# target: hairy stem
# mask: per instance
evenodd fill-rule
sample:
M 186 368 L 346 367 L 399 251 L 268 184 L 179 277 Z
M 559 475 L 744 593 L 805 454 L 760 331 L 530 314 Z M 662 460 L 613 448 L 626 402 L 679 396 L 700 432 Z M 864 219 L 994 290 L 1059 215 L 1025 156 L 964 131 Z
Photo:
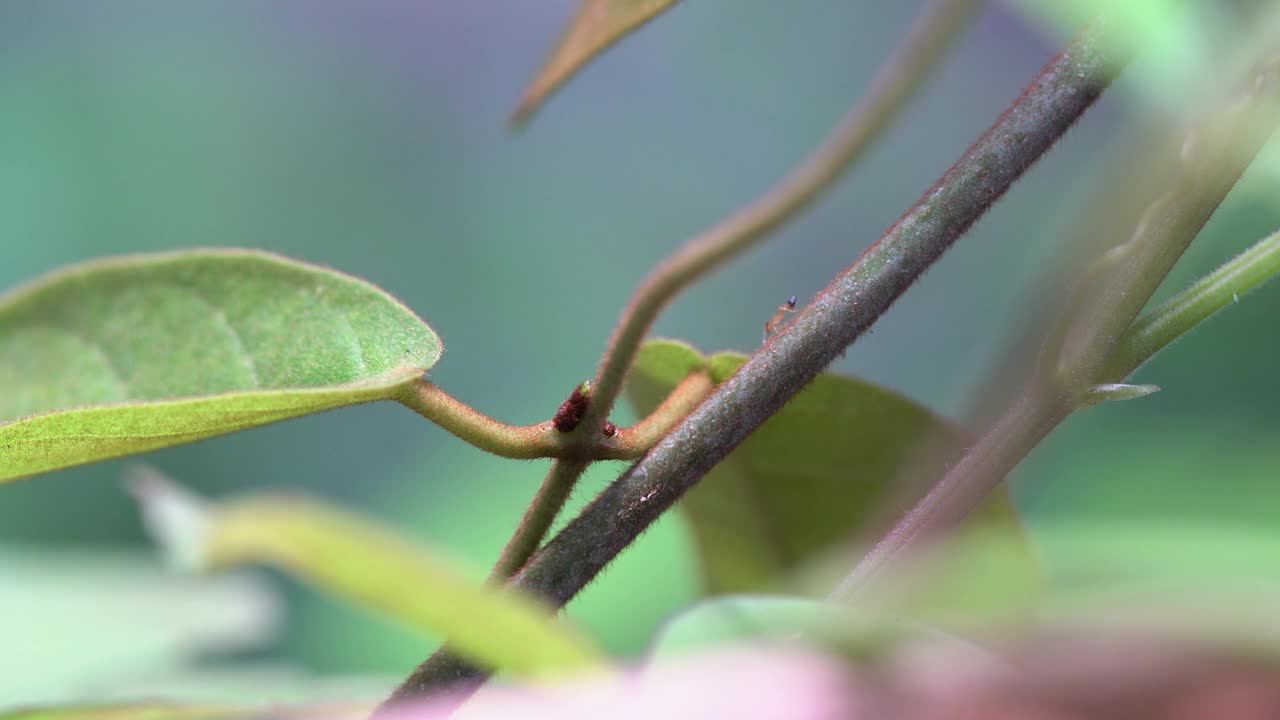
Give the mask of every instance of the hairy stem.
M 917 21 L 904 42 L 877 72 L 870 92 L 853 107 L 818 148 L 769 191 L 691 240 L 651 272 L 634 294 L 616 326 L 596 374 L 593 402 L 584 419 L 596 428 L 609 415 L 638 349 L 660 311 L 677 293 L 714 268 L 742 252 L 806 208 L 846 170 L 874 140 L 922 82 L 981 0 L 933 0 Z
M 490 576 L 491 581 L 504 582 L 523 566 L 541 544 L 553 522 L 566 502 L 576 481 L 588 466 L 589 461 L 562 460 L 553 464 L 543 484 L 527 510 L 513 536 L 504 549 Z M 620 452 L 643 454 L 708 395 L 713 386 L 710 376 L 703 371 L 692 374 L 679 384 L 655 411 L 635 426 L 617 430 L 614 441 Z
M 1076 121 L 1108 85 L 1123 59 L 1103 40 L 1100 26 L 1087 32 L 1047 66 L 996 123 L 888 232 L 814 301 L 647 454 L 607 488 L 514 576 L 512 585 L 563 606 L 705 474 L 851 344 Z M 417 696 L 449 683 L 482 677 L 481 669 L 467 667 L 443 649 L 421 666 L 397 692 L 399 698 Z
M 706 371 L 699 371 L 691 374 L 678 384 L 663 402 L 646 418 L 632 427 L 620 429 L 616 437 L 617 446 L 625 448 L 643 448 L 638 457 L 653 446 L 681 420 L 709 395 L 715 385 Z
M 1118 381 L 1126 377 L 1167 346 L 1220 310 L 1237 301 L 1243 295 L 1280 274 L 1280 231 L 1265 238 L 1183 292 L 1136 320 L 1119 341 L 1103 372 L 1104 379 Z
M 538 492 L 523 516 L 515 532 L 504 548 L 490 575 L 490 582 L 504 583 L 521 568 L 539 547 L 559 512 L 567 501 L 576 481 L 589 465 L 589 461 L 561 460 L 554 462 Z
M 1060 352 L 1050 377 L 1036 376 L 1012 407 L 909 513 L 902 518 L 838 587 L 834 596 L 849 601 L 880 571 L 922 540 L 946 531 L 976 507 L 1041 440 L 1074 411 L 1090 403 L 1092 389 L 1100 382 L 1118 382 L 1142 361 L 1141 352 L 1159 350 L 1155 343 L 1173 339 L 1168 332 L 1150 333 L 1151 324 L 1131 321 L 1228 193 L 1280 121 L 1280 64 L 1272 62 L 1260 66 L 1250 79 L 1244 96 L 1211 114 L 1180 143 L 1181 170 L 1169 189 L 1148 206 L 1131 238 L 1104 255 L 1101 265 L 1088 272 L 1088 302 L 1071 309 L 1063 321 L 1068 330 L 1053 333 L 1051 347 Z M 1125 353 L 1121 325 L 1147 328 L 1140 337 L 1153 342 L 1112 365 L 1107 358 L 1118 348 Z M 1212 301 L 1183 316 L 1183 320 L 1212 312 Z M 1110 366 L 1115 374 L 1103 374 Z
M 513 426 L 502 423 L 476 410 L 422 377 L 407 387 L 397 400 L 454 435 L 480 449 L 506 458 L 527 459 L 555 456 L 565 451 L 567 444 L 564 440 L 564 434 L 556 431 L 549 421 L 527 426 Z
M 867 148 L 921 83 L 982 0 L 932 0 L 901 46 L 876 74 L 870 91 L 843 118 L 821 145 L 794 170 L 764 195 L 691 240 L 657 267 L 643 282 L 624 311 L 598 368 L 590 402 L 582 420 L 590 434 L 606 422 L 640 345 L 662 308 L 680 291 L 706 273 L 746 249 L 807 207 Z M 523 554 L 534 551 L 563 505 L 586 465 L 556 462 L 494 570 L 495 578 L 524 564 Z M 388 703 L 417 696 L 456 677 L 439 662 L 435 667 L 430 658 L 399 687 Z M 660 423 L 637 425 L 631 442 L 646 446 L 667 431 Z M 626 430 L 619 433 L 621 442 L 628 441 Z M 663 407 L 653 415 L 663 417 Z
M 664 434 L 705 397 L 711 388 L 710 378 L 704 374 L 696 374 L 686 378 L 653 413 L 632 427 L 614 429 L 614 434 L 592 440 L 588 433 L 558 431 L 552 421 L 525 426 L 506 425 L 476 410 L 425 379 L 421 379 L 407 387 L 396 399 L 408 407 L 471 445 L 502 457 L 517 459 L 557 458 L 578 461 L 603 460 L 631 460 L 642 456 Z

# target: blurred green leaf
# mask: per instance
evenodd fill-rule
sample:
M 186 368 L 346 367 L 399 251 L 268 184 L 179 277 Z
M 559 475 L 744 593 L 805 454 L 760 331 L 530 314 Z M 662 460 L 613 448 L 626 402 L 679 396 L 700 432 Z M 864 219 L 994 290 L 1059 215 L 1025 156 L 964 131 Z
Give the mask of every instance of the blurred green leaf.
M 231 661 L 222 660 L 192 666 L 167 668 L 158 672 L 136 675 L 93 690 L 92 698 L 103 701 L 122 702 L 143 699 L 169 699 L 206 706 L 243 707 L 267 704 L 282 704 L 354 710 L 363 719 L 402 678 L 395 675 L 363 674 L 322 674 L 288 664 L 236 658 Z
M 26 708 L 0 713 L 0 720 L 214 720 L 218 719 L 257 716 L 250 710 L 155 701 L 157 702 L 55 705 Z
M 139 477 L 135 487 L 152 531 L 180 565 L 205 570 L 258 562 L 271 564 L 365 607 L 376 609 L 426 633 L 443 633 L 458 653 L 477 664 L 522 675 L 541 675 L 599 665 L 604 660 L 592 645 L 532 598 L 484 586 L 435 553 L 409 543 L 369 520 L 318 502 L 291 496 L 253 496 L 210 505 L 152 473 Z
M 259 720 L 266 718 L 281 720 L 363 720 L 376 704 L 353 705 L 347 702 L 325 706 L 309 700 L 306 704 L 282 705 L 274 702 L 267 704 L 216 705 L 181 701 L 155 700 L 56 704 L 26 707 L 6 712 L 0 710 L 0 720 Z
M 829 601 L 782 595 L 727 595 L 698 603 L 673 618 L 660 629 L 651 648 L 651 657 L 658 660 L 727 645 L 739 645 L 764 641 L 818 645 L 854 658 L 874 658 L 907 642 L 922 641 L 945 645 L 956 659 L 962 658 L 968 666 L 999 662 L 995 656 L 973 643 L 898 614 L 845 606 Z
M 1057 31 L 1073 33 L 1083 24 L 1104 16 L 1113 28 L 1112 36 L 1120 43 L 1143 49 L 1144 72 L 1134 73 L 1141 83 L 1140 88 L 1162 103 L 1172 104 L 1185 97 L 1186 84 L 1193 79 L 1199 82 L 1219 59 L 1209 51 L 1216 12 L 1206 4 L 1185 2 L 1181 0 L 1129 0 L 1119 3 L 1108 0 L 1018 0 L 1015 4 L 1032 17 L 1043 21 Z
M 1280 649 L 1280 571 L 1273 559 L 1280 556 L 1280 532 L 1181 523 L 1064 521 L 1036 528 L 1035 535 L 1051 562 L 1047 581 L 1035 589 L 1025 584 L 1024 544 L 1007 533 L 973 532 L 919 547 L 888 570 L 854 607 L 801 597 L 761 595 L 728 595 L 700 602 L 671 619 L 656 636 L 651 653 L 658 658 L 698 649 L 759 640 L 799 641 L 824 645 L 859 656 L 875 657 L 916 639 L 950 644 L 979 661 L 994 659 L 971 642 L 935 628 L 943 627 L 979 641 L 1035 638 L 1041 633 L 1077 629 L 1089 632 L 1151 633 L 1152 637 L 1195 641 L 1272 653 Z
M 1280 567 L 1274 561 L 1280 554 L 1280 532 L 1243 525 L 1231 526 L 1216 522 L 1197 524 L 1182 520 L 1155 520 L 1148 518 L 1135 518 L 1125 522 L 1113 520 L 1060 521 L 1037 528 L 1036 532 L 1049 562 L 1049 584 L 1055 594 L 1100 588 L 1109 589 L 1146 587 L 1197 586 L 1219 593 L 1224 597 L 1234 588 L 1247 587 L 1264 588 L 1273 593 L 1280 593 Z
M 511 118 L 511 124 L 516 125 L 524 123 L 549 96 L 595 56 L 674 4 L 675 0 L 583 0 L 573 20 L 537 75 L 526 90 Z
M 75 692 L 67 694 L 72 700 L 59 702 L 45 697 L 36 703 L 24 702 L 19 708 L 0 712 L 0 720 L 81 720 L 143 720 L 213 718 L 260 718 L 266 716 L 282 718 L 349 718 L 363 720 L 400 678 L 393 676 L 316 675 L 302 669 L 277 663 L 233 661 L 220 661 L 155 668 L 148 672 L 90 679 L 80 684 Z
M 949 421 L 888 390 L 851 378 L 823 373 L 758 430 L 685 496 L 680 504 L 689 519 L 701 556 L 707 590 L 712 593 L 743 592 L 765 587 L 837 545 L 851 540 L 893 495 L 891 485 L 907 464 L 936 443 L 953 444 L 964 440 L 964 433 Z M 686 343 L 655 339 L 641 349 L 628 385 L 628 396 L 641 416 L 648 413 L 692 370 L 705 364 L 718 384 L 730 376 L 747 360 L 743 354 L 723 353 L 707 358 Z M 979 512 L 977 522 L 1022 533 L 1006 491 L 1000 490 Z
M 388 398 L 436 363 L 443 348 L 437 335 L 410 310 L 373 285 L 335 271 L 252 250 L 199 250 L 123 257 L 77 265 L 49 275 L 0 298 L 0 482 L 50 470 L 175 445 L 337 407 Z
M 1020 547 L 1006 535 L 979 532 L 927 546 L 897 566 L 866 601 L 867 606 L 886 608 L 926 622 L 980 636 L 1008 636 L 1011 631 L 1028 637 L 1032 628 L 1070 630 L 1077 627 L 1153 634 L 1159 637 L 1205 640 L 1273 652 L 1280 651 L 1280 571 L 1273 559 L 1280 556 L 1280 534 L 1270 530 L 1139 519 L 1118 519 L 1101 522 L 1070 520 L 1035 526 L 1031 529 L 1048 567 L 1044 584 L 1033 593 L 1021 592 Z
M 651 647 L 651 655 L 657 659 L 718 646 L 757 640 L 787 638 L 800 634 L 810 635 L 816 638 L 829 638 L 847 635 L 850 616 L 847 608 L 841 608 L 824 601 L 795 596 L 746 594 L 724 596 L 698 602 L 675 616 L 661 627 Z
M 86 692 L 122 685 L 141 675 L 177 671 L 204 653 L 241 651 L 260 647 L 275 633 L 279 615 L 278 599 L 264 584 L 243 575 L 212 578 L 177 577 L 138 553 L 91 551 L 57 551 L 32 548 L 5 548 L 0 554 L 0 634 L 6 651 L 0 653 L 0 705 L 81 699 Z

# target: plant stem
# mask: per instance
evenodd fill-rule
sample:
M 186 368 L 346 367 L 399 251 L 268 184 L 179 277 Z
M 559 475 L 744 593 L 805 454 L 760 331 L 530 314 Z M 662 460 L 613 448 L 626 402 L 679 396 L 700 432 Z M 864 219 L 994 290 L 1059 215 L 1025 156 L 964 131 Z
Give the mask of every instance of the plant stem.
M 1070 413 L 1062 402 L 1046 401 L 1029 393 L 1022 396 L 934 487 L 900 520 L 888 532 L 841 582 L 831 594 L 832 599 L 849 602 L 877 572 L 893 565 L 894 561 L 929 533 L 952 526 L 968 515 L 1011 469 L 1010 458 L 1022 458 Z
M 523 566 L 541 544 L 559 511 L 567 501 L 576 481 L 589 465 L 589 461 L 569 460 L 559 460 L 554 462 L 538 492 L 525 512 L 515 532 L 504 548 L 490 575 L 490 582 L 503 584 Z
M 1045 359 L 1057 363 L 1056 376 L 1043 379 L 1060 384 L 1063 393 L 1078 394 L 1097 383 L 1123 380 L 1103 378 L 1102 371 L 1139 313 L 1273 132 L 1280 109 L 1280 61 L 1272 58 L 1251 70 L 1242 92 L 1213 110 L 1183 137 L 1178 145 L 1179 165 L 1170 188 L 1147 208 L 1129 240 L 1105 253 L 1085 296 L 1072 309 L 1056 336 L 1062 339 L 1061 349 Z
M 714 387 L 711 377 L 706 371 L 699 371 L 691 374 L 679 383 L 662 403 L 646 418 L 632 427 L 619 429 L 615 441 L 618 446 L 625 448 L 644 448 L 634 456 L 638 457 L 651 448 L 681 420 L 697 407 L 711 392 Z
M 499 456 L 514 459 L 557 458 L 576 460 L 631 460 L 642 456 L 666 432 L 705 397 L 712 386 L 708 375 L 695 373 L 680 384 L 654 413 L 632 427 L 617 429 L 613 436 L 598 438 L 590 445 L 590 435 L 579 432 L 559 432 L 550 421 L 526 426 L 506 425 L 476 410 L 425 379 L 421 379 L 407 387 L 396 399 L 419 414 L 476 447 Z
M 1198 281 L 1185 291 L 1137 319 L 1119 341 L 1103 373 L 1104 379 L 1119 379 L 1127 377 L 1164 348 L 1223 308 L 1237 301 L 1239 297 L 1271 279 L 1280 272 L 1280 231 L 1268 236 L 1221 267 Z
M 1077 120 L 1107 86 L 1124 59 L 1102 40 L 1103 27 L 1094 27 L 1049 63 L 1018 99 L 962 157 L 891 229 L 855 263 L 648 453 L 604 491 L 524 566 L 512 580 L 513 587 L 539 595 L 562 607 L 685 492 L 851 344 Z M 420 666 L 397 692 L 396 699 L 419 696 L 452 682 L 480 677 L 482 671 L 464 666 L 444 649 Z
M 869 93 L 851 108 L 820 146 L 769 191 L 688 242 L 654 269 L 633 295 L 611 337 L 593 383 L 593 401 L 584 419 L 591 428 L 598 427 L 608 417 L 638 350 L 659 312 L 676 294 L 708 272 L 747 249 L 807 207 L 861 155 L 918 87 L 982 0 L 933 0 L 916 22 L 903 43 L 878 70 Z
M 504 549 L 490 576 L 492 582 L 504 582 L 523 566 L 541 544 L 554 520 L 566 502 L 576 481 L 589 465 L 588 461 L 562 460 L 554 463 L 512 537 Z M 612 440 L 624 452 L 635 452 L 637 457 L 653 445 L 707 396 L 714 384 L 707 372 L 695 372 L 678 384 L 658 408 L 645 419 L 633 427 L 620 429 Z
M 1177 145 L 1183 165 L 1171 188 L 1149 205 L 1130 240 L 1103 255 L 1101 277 L 1096 267 L 1087 274 L 1091 281 L 1086 303 L 1063 318 L 1066 330 L 1053 333 L 1051 341 L 1067 338 L 1052 377 L 1037 374 L 1014 404 L 984 436 L 870 552 L 832 594 L 850 601 L 875 575 L 922 540 L 945 531 L 970 512 L 1054 428 L 1089 399 L 1089 391 L 1099 382 L 1118 382 L 1144 359 L 1140 352 L 1156 350 L 1177 335 L 1167 328 L 1153 332 L 1151 323 L 1132 323 L 1149 343 L 1131 351 L 1113 366 L 1108 359 L 1127 335 L 1116 332 L 1121 322 L 1128 326 L 1179 257 L 1208 220 L 1280 122 L 1280 63 L 1267 63 L 1251 76 L 1245 96 L 1214 113 Z M 1170 311 L 1185 322 L 1214 310 L 1212 299 L 1190 311 Z M 1114 374 L 1104 376 L 1104 368 L 1113 368 Z M 1154 314 L 1163 317 L 1164 306 Z
M 454 435 L 478 448 L 503 457 L 519 459 L 531 459 L 553 456 L 565 451 L 567 434 L 557 432 L 549 421 L 527 426 L 513 426 L 502 423 L 474 409 L 423 378 L 407 387 L 397 400 Z
M 931 69 L 982 0 L 932 0 L 902 44 L 876 74 L 870 92 L 850 109 L 820 146 L 767 193 L 689 241 L 648 275 L 625 309 L 602 358 L 582 424 L 593 434 L 607 419 L 639 347 L 658 313 L 678 292 L 720 264 L 743 251 L 807 207 L 855 161 L 926 78 Z M 574 462 L 554 464 L 495 568 L 492 578 L 507 576 L 523 564 L 540 543 L 587 465 Z M 636 427 L 618 432 L 616 443 L 624 448 L 649 448 L 695 405 L 667 407 L 672 401 L 692 397 L 677 389 L 663 406 Z M 710 380 L 700 373 L 685 381 L 706 386 L 697 399 L 710 390 Z
M 1121 61 L 1102 40 L 1100 27 L 1089 31 L 1045 67 L 1025 92 L 913 208 L 792 322 L 751 357 L 747 363 L 604 493 L 528 564 L 516 578 L 517 585 L 539 593 L 562 605 L 645 527 L 850 345 L 1076 121 L 1109 83 Z

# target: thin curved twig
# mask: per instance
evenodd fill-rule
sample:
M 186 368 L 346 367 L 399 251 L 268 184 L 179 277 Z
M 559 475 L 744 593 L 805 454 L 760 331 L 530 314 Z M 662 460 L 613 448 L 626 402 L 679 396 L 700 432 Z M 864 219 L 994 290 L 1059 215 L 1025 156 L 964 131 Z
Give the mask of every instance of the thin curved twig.
M 714 466 L 860 336 L 953 243 L 1092 105 L 1127 58 L 1106 41 L 1105 26 L 1095 26 L 1049 63 L 1010 108 L 887 233 L 703 403 L 637 463 L 615 481 L 525 565 L 512 580 L 513 587 L 539 595 L 558 607 L 565 604 Z M 450 684 L 477 682 L 485 673 L 458 660 L 444 648 L 419 666 L 388 703 L 420 696 Z
M 616 326 L 593 382 L 593 401 L 583 421 L 596 428 L 608 417 L 638 350 L 659 312 L 676 294 L 707 273 L 755 244 L 816 200 L 865 151 L 924 80 L 982 0 L 934 0 L 921 14 L 901 45 L 879 69 L 872 83 L 872 89 L 851 108 L 827 137 L 806 159 L 763 195 L 689 241 L 650 273 L 634 294 Z
M 584 433 L 558 431 L 553 420 L 525 426 L 508 425 L 490 417 L 459 400 L 424 378 L 407 386 L 396 399 L 403 404 L 471 445 L 501 457 L 516 459 L 556 458 L 578 462 L 600 460 L 633 460 L 640 457 L 711 391 L 711 381 L 705 374 L 695 374 L 686 379 L 654 412 L 633 426 L 612 429 L 611 434 L 600 438 L 593 444 L 586 444 Z
M 719 265 L 742 252 L 806 208 L 858 158 L 919 86 L 982 0 L 932 0 L 901 45 L 876 74 L 870 91 L 851 108 L 819 147 L 768 192 L 693 239 L 653 270 L 634 294 L 613 333 L 599 367 L 589 403 L 576 435 L 599 433 L 611 411 L 639 347 L 659 312 L 678 292 Z M 544 538 L 527 536 L 530 529 L 549 525 L 559 513 L 585 467 L 557 462 L 552 466 L 524 518 L 546 519 L 528 527 L 522 522 L 507 549 L 534 551 Z M 527 559 L 504 553 L 499 565 L 504 568 L 518 567 Z

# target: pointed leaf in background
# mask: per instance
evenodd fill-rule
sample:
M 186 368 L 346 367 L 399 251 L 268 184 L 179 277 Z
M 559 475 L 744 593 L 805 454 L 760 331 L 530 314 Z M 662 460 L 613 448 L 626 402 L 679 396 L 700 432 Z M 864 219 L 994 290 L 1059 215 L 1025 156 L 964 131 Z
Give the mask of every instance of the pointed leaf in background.
M 0 482 L 51 470 L 176 445 L 341 406 L 389 398 L 434 365 L 443 350 L 437 334 L 404 305 L 370 283 L 334 271 L 256 250 L 202 250 L 127 256 L 62 269 L 0 297 Z
M 676 0 L 583 0 L 571 24 L 525 92 L 512 115 L 510 122 L 514 127 L 525 123 L 550 95 L 588 62 L 605 49 L 673 5 Z
M 890 487 L 909 463 L 935 443 L 961 443 L 965 433 L 949 421 L 886 389 L 852 378 L 824 373 L 758 430 L 685 496 L 680 504 L 691 525 L 703 566 L 706 590 L 711 593 L 743 592 L 763 589 L 843 543 L 847 543 L 872 520 L 884 520 L 878 514 L 899 489 Z M 640 349 L 626 392 L 640 416 L 647 414 L 693 369 L 706 365 L 717 384 L 732 375 L 747 359 L 739 353 L 721 353 L 705 359 L 697 349 L 677 341 L 653 340 Z M 1002 489 L 976 514 L 976 523 L 1023 535 L 1007 492 Z

